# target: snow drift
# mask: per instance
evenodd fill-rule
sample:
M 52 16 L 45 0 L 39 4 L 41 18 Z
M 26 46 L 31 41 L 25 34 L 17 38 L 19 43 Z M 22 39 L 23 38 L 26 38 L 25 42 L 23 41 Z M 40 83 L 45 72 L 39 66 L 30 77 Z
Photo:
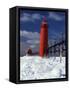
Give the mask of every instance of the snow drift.
M 46 57 L 43 58 L 39 56 L 22 56 L 24 57 L 20 57 L 20 80 L 31 80 L 35 79 L 33 80 L 40 79 L 45 79 L 60 78 L 65 78 L 65 72 L 66 74 L 65 69 L 65 57 L 60 57 L 62 58 L 58 57 L 48 57 L 50 58 Z

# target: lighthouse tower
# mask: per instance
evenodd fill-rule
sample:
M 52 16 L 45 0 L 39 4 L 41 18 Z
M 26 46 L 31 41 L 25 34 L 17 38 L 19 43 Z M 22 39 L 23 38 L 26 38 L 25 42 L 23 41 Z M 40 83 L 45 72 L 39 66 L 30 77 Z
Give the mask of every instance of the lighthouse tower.
M 40 47 L 39 54 L 42 58 L 45 54 L 47 57 L 48 51 L 47 52 L 48 45 L 48 25 L 46 21 L 46 20 L 45 16 L 44 18 L 41 25 L 40 34 Z

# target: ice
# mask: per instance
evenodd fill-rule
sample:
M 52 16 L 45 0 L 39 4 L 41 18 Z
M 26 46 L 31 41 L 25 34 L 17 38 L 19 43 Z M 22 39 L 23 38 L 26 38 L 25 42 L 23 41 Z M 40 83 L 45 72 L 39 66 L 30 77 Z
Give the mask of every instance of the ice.
M 61 61 L 60 57 L 48 57 L 50 58 L 46 57 L 43 57 L 43 58 L 39 56 L 22 56 L 24 57 L 20 57 L 20 80 L 27 80 L 40 79 L 44 79 L 59 78 L 65 78 L 65 72 L 66 74 L 65 69 L 65 56 L 64 58 L 63 56 Z

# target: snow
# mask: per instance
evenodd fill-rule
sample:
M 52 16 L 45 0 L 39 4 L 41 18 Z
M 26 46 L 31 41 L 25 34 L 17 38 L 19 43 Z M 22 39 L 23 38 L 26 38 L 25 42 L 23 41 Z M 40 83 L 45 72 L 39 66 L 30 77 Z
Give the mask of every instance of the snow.
M 43 57 L 43 58 L 39 56 L 22 56 L 24 57 L 20 57 L 20 80 L 31 80 L 35 79 L 33 80 L 38 79 L 45 79 L 60 78 L 65 78 L 65 72 L 66 74 L 65 69 L 65 57 L 60 57 L 62 58 L 58 57 Z

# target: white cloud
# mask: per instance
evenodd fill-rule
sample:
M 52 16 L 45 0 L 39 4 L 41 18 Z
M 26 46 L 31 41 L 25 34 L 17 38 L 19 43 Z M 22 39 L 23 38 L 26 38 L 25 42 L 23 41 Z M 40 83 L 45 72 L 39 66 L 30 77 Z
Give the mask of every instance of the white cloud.
M 23 13 L 23 16 L 31 17 L 32 16 L 28 13 Z
M 19 19 L 22 21 L 30 21 L 30 18 L 26 16 L 22 17 Z
M 21 21 L 25 22 L 29 21 L 34 22 L 35 20 L 39 20 L 43 18 L 44 16 L 38 13 L 32 13 L 34 14 L 27 13 L 23 13 L 21 17 L 20 18 Z M 48 18 L 54 19 L 55 20 L 60 21 L 64 18 L 63 17 L 59 15 L 54 12 L 48 12 L 49 14 Z
M 37 46 L 35 45 L 30 45 L 31 48 L 35 48 Z
M 33 22 L 33 20 L 30 14 L 26 13 L 24 13 L 20 18 L 20 20 L 24 22 L 31 21 Z
M 23 41 L 20 41 L 20 48 L 21 56 L 25 54 L 29 47 L 30 48 L 31 48 L 33 52 L 38 51 L 39 47 L 39 43 L 40 39 L 39 41 L 40 35 L 38 32 L 29 32 L 25 30 L 24 31 L 20 30 L 20 37 L 22 37 L 23 38 Z M 25 41 L 24 39 L 25 37 L 26 39 Z
M 20 36 L 25 36 L 29 34 L 29 32 L 28 32 L 24 30 L 25 31 L 20 30 Z
M 59 21 L 61 21 L 63 18 L 55 13 L 53 12 L 49 12 L 49 18 Z
M 36 19 L 40 20 L 43 16 L 37 13 L 33 14 L 32 13 L 32 18 L 35 19 Z
M 38 40 L 32 39 L 34 40 L 27 40 L 27 43 L 32 44 L 39 44 L 39 38 Z
M 37 13 L 31 14 L 27 13 L 23 13 L 21 17 L 20 18 L 21 21 L 25 22 L 29 21 L 34 22 L 34 20 L 40 20 L 43 16 Z
M 27 37 L 25 38 L 32 39 L 39 39 L 39 35 L 41 35 L 37 32 L 30 32 L 23 30 L 25 31 L 20 30 L 20 36 Z

